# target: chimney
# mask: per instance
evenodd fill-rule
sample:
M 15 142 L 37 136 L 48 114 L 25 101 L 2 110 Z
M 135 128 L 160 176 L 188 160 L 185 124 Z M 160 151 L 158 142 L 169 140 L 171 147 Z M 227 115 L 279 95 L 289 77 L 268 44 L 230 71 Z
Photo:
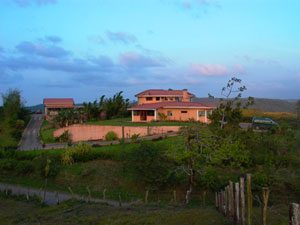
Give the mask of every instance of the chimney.
M 190 102 L 190 100 L 188 96 L 188 90 L 187 89 L 183 89 L 182 94 L 183 94 L 182 101 L 185 102 Z

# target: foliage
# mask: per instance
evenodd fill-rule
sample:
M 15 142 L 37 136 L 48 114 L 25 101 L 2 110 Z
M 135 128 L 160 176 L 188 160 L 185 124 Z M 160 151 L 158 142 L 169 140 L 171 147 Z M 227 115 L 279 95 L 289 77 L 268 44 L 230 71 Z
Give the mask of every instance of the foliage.
M 62 154 L 61 159 L 62 164 L 67 165 L 71 165 L 75 162 L 86 161 L 93 159 L 94 159 L 94 153 L 91 146 L 85 143 L 81 142 L 80 143 L 73 147 L 68 147 L 64 153 Z
M 68 142 L 69 140 L 69 134 L 67 130 L 65 131 L 59 136 L 55 138 L 55 141 L 60 142 Z
M 17 174 L 21 175 L 21 174 L 23 175 L 28 174 L 34 171 L 35 167 L 32 161 L 31 161 L 25 160 L 27 161 L 19 161 L 17 164 L 15 169 L 16 169 Z
M 107 141 L 111 141 L 116 140 L 118 139 L 117 134 L 113 131 L 109 131 L 105 136 L 105 140 Z
M 241 99 L 242 93 L 243 91 L 247 90 L 245 86 L 240 86 L 242 87 L 235 88 L 235 85 L 241 83 L 241 79 L 240 79 L 233 77 L 228 81 L 227 86 L 222 88 L 221 95 L 222 95 L 226 98 L 225 99 L 221 98 L 219 107 L 215 109 L 211 115 L 209 115 L 209 119 L 210 119 L 213 125 L 218 126 L 220 123 L 220 127 L 223 128 L 225 124 L 228 124 L 232 126 L 236 126 L 237 127 L 239 122 L 242 120 L 242 117 L 241 102 L 239 102 L 239 99 Z M 251 96 L 250 98 L 249 96 L 248 101 L 244 107 L 245 109 L 249 106 L 254 104 L 254 100 Z M 237 95 L 233 98 L 231 98 L 231 95 L 235 93 L 237 93 Z M 215 98 L 213 96 L 209 94 L 210 99 L 211 98 Z
M 54 156 L 52 156 L 45 154 L 38 155 L 40 156 L 34 158 L 34 161 L 41 176 L 45 178 L 51 177 L 55 177 L 58 173 L 60 169 L 60 163 L 58 158 Z
M 166 183 L 172 172 L 172 163 L 168 158 L 166 154 L 167 146 L 163 145 L 159 143 L 154 143 L 147 141 L 143 141 L 138 145 L 137 145 L 130 150 L 126 155 L 125 160 L 126 160 L 125 167 L 131 171 L 135 175 L 137 179 L 147 184 L 152 188 L 156 188 Z
M 131 141 L 133 142 L 137 142 L 137 140 L 140 135 L 141 134 L 133 134 L 131 137 Z
M 103 110 L 107 119 L 118 118 L 122 117 L 126 117 L 130 115 L 130 111 L 126 110 L 129 106 L 129 99 L 124 99 L 122 95 L 124 93 L 121 91 L 117 93 L 111 98 L 105 98 L 105 96 L 103 95 L 100 100 L 100 106 Z
M 59 127 L 66 127 L 72 125 L 72 124 L 83 123 L 84 117 L 84 113 L 82 109 L 78 108 L 78 109 L 71 108 L 69 109 L 63 109 L 59 111 L 57 115 L 53 118 L 53 122 L 54 126 Z

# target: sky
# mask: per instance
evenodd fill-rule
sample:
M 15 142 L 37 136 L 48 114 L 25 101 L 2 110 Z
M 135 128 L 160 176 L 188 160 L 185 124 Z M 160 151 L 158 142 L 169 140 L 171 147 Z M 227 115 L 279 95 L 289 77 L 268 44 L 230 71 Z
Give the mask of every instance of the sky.
M 187 89 L 198 97 L 206 97 L 210 94 L 219 97 L 222 88 L 232 76 L 240 78 L 247 89 L 243 94 L 244 97 L 252 96 L 262 98 L 291 99 L 300 99 L 300 0 L 294 0 L 87 0 L 0 0 L 0 93 L 6 93 L 11 88 L 20 90 L 26 105 L 42 104 L 44 98 L 74 98 L 76 103 L 98 99 L 103 95 L 109 97 L 120 91 L 124 93 L 124 97 L 134 100 L 134 95 L 147 89 Z

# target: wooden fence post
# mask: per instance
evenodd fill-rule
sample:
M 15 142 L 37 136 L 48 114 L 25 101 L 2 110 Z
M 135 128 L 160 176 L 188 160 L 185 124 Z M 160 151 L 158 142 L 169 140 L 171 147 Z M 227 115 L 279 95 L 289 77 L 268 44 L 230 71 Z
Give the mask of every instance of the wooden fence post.
M 245 212 L 245 200 L 244 185 L 244 179 L 242 176 L 240 179 L 240 187 L 241 203 L 241 219 L 242 225 L 246 225 Z
M 289 220 L 290 218 L 289 224 L 292 225 L 299 225 L 300 223 L 299 218 L 300 220 L 299 211 L 299 204 L 293 203 L 291 203 L 289 209 Z
M 72 187 L 68 187 L 69 191 L 71 192 L 72 200 L 73 202 L 74 200 L 74 194 L 71 188 Z
M 174 202 L 176 203 L 177 201 L 176 194 L 176 190 L 174 190 L 173 193 Z
M 235 208 L 234 213 L 235 211 L 235 218 L 236 224 L 239 224 L 240 220 L 240 216 L 239 203 L 239 184 L 237 181 L 235 184 Z
M 106 200 L 106 189 L 104 189 L 103 192 L 103 200 Z
M 86 187 L 86 188 L 88 192 L 88 203 L 90 203 L 91 199 L 91 192 L 89 188 L 89 186 Z
M 55 195 L 56 199 L 56 205 L 59 205 L 59 195 L 57 191 Z
M 228 216 L 228 186 L 226 186 L 225 189 L 225 216 Z
M 149 192 L 150 191 L 146 190 L 145 197 L 145 204 L 149 203 L 148 202 L 148 196 Z
M 216 191 L 215 194 L 215 205 L 217 210 L 219 208 L 218 203 L 218 195 Z
M 119 205 L 121 208 L 122 204 L 121 195 L 119 191 Z
M 252 225 L 252 197 L 251 182 L 251 174 L 247 174 L 247 196 L 248 202 L 247 200 L 248 208 L 248 225 Z
M 264 187 L 263 190 L 263 217 L 262 219 L 263 223 L 261 224 L 266 225 L 267 225 L 267 208 L 269 196 L 269 189 L 266 187 Z
M 27 201 L 29 201 L 29 197 L 30 191 L 29 186 L 27 189 L 27 193 L 26 197 Z
M 42 189 L 40 187 L 38 194 L 39 199 L 42 204 L 43 201 L 41 197 L 41 193 Z
M 230 211 L 230 216 L 233 217 L 234 217 L 234 197 L 233 186 L 233 182 L 231 181 L 229 181 L 229 186 L 230 192 L 229 190 L 230 196 L 230 202 L 229 202 L 231 210 Z

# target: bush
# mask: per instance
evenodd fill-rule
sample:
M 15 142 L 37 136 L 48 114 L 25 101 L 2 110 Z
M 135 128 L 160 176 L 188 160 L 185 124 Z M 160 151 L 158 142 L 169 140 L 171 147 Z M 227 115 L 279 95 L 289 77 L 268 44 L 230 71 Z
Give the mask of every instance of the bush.
M 155 143 L 148 141 L 142 141 L 141 144 L 134 147 L 126 154 L 126 158 L 125 169 L 129 169 L 136 177 L 136 178 L 145 183 L 149 185 L 153 188 L 156 188 L 166 183 L 168 180 L 173 170 L 173 165 L 170 160 L 165 154 L 166 150 L 166 146 L 159 143 Z
M 134 143 L 136 143 L 138 138 L 140 135 L 141 134 L 133 134 L 131 137 L 131 141 Z
M 59 142 L 68 142 L 69 140 L 69 135 L 68 131 L 64 131 L 63 134 L 62 134 L 54 139 L 56 140 L 54 141 Z
M 73 147 L 68 147 L 64 153 L 62 155 L 62 159 L 61 157 L 62 164 L 67 165 L 71 165 L 75 162 L 85 162 L 91 160 L 95 158 L 95 153 L 91 146 L 87 144 L 82 142 L 77 145 Z
M 35 158 L 34 161 L 36 162 L 38 171 L 39 171 L 41 176 L 44 177 L 55 177 L 58 173 L 60 169 L 60 161 L 57 157 L 44 154 L 41 154 L 41 155 Z
M 16 170 L 17 174 L 27 174 L 32 172 L 33 170 L 34 172 L 34 168 L 35 168 L 33 163 L 30 161 L 19 161 L 16 166 Z
M 110 141 L 117 140 L 118 139 L 117 135 L 114 131 L 110 131 L 106 134 L 105 139 L 106 141 Z
M 14 159 L 4 159 L 0 161 L 0 171 L 14 171 L 16 169 L 17 165 L 17 161 Z

